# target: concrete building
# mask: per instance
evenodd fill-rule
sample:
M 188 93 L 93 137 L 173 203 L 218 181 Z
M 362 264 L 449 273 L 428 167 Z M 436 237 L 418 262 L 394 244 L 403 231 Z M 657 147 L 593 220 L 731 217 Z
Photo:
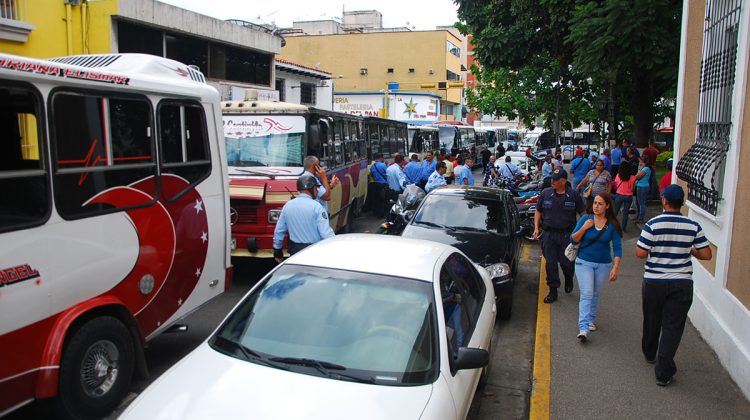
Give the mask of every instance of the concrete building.
M 8 53 L 39 58 L 47 58 L 67 55 L 127 52 L 147 53 L 166 57 L 197 66 L 214 86 L 226 96 L 232 87 L 253 88 L 275 92 L 274 57 L 282 48 L 283 38 L 268 28 L 251 24 L 239 25 L 206 16 L 153 0 L 108 0 L 86 1 L 40 0 L 0 0 L 0 50 Z
M 714 258 L 710 261 L 694 261 L 694 298 L 689 317 L 705 340 L 712 346 L 722 363 L 746 396 L 750 397 L 750 260 L 750 190 L 750 142 L 750 114 L 750 8 L 744 0 L 683 0 L 683 7 L 675 137 L 675 155 L 678 159 L 673 178 L 686 188 L 688 196 L 683 212 L 701 224 L 712 247 Z
M 282 55 L 294 62 L 316 68 L 324 68 L 337 75 L 335 92 L 380 94 L 385 99 L 387 89 L 391 95 L 401 92 L 424 92 L 439 96 L 442 104 L 438 108 L 440 114 L 437 118 L 441 120 L 460 120 L 462 116 L 462 93 L 463 83 L 461 73 L 466 64 L 461 59 L 462 39 L 450 30 L 382 32 L 375 29 L 371 32 L 352 31 L 344 34 L 287 36 Z
M 320 109 L 333 110 L 333 94 L 334 82 L 331 73 L 318 69 L 297 64 L 287 60 L 277 57 L 275 62 L 276 74 L 275 86 L 278 94 L 276 100 L 281 101 L 313 106 Z

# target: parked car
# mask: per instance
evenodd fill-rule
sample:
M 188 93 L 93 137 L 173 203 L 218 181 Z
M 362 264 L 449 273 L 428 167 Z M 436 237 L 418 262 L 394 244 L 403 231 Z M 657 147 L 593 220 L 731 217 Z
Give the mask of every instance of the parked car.
M 239 302 L 211 337 L 160 377 L 129 406 L 120 419 L 400 419 L 465 419 L 487 363 L 495 319 L 495 298 L 489 273 L 450 245 L 383 235 L 351 234 L 327 239 L 294 255 L 268 274 Z
M 473 262 L 485 267 L 499 267 L 493 278 L 493 284 L 499 303 L 499 318 L 510 319 L 512 309 L 514 278 L 517 273 L 522 238 L 526 229 L 521 227 L 518 211 L 510 191 L 498 188 L 471 186 L 455 186 L 449 185 L 431 191 L 424 199 L 402 233 L 402 237 L 429 240 L 454 246 L 464 252 Z

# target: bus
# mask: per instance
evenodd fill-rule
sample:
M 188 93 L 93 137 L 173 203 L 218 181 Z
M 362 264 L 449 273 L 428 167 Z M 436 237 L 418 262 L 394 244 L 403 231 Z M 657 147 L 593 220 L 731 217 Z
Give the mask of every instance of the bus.
M 525 149 L 530 148 L 534 152 L 550 150 L 554 152 L 554 150 L 558 145 L 553 132 L 547 131 L 531 131 L 526 133 L 519 147 L 520 150 L 525 151 Z
M 439 130 L 439 138 L 441 151 L 457 155 L 462 154 L 471 157 L 476 160 L 476 137 L 474 127 L 453 121 L 442 121 L 435 124 Z
M 562 153 L 564 161 L 571 161 L 575 156 L 575 150 L 579 147 L 585 149 L 598 150 L 600 142 L 599 136 L 597 132 L 592 132 L 588 130 L 575 130 L 571 131 L 565 131 L 562 136 L 561 140 L 562 144 Z
M 232 276 L 228 237 L 229 201 L 225 184 L 226 158 L 221 127 L 219 92 L 205 83 L 203 73 L 176 61 L 150 55 L 128 54 L 75 56 L 43 60 L 0 54 L 0 160 L 0 187 L 3 192 L 0 211 L 0 417 L 38 399 L 56 398 L 61 413 L 72 418 L 105 417 L 129 391 L 132 376 L 148 376 L 144 347 L 148 341 L 230 287 Z
M 375 117 L 364 117 L 363 123 L 367 141 L 369 145 L 370 153 L 369 158 L 372 159 L 376 153 L 382 153 L 388 162 L 392 161 L 395 153 L 401 154 L 408 160 L 406 153 L 408 149 L 407 141 L 408 135 L 407 124 L 400 121 Z
M 423 160 L 427 151 L 439 151 L 440 147 L 438 128 L 434 126 L 424 125 L 408 125 L 408 146 L 409 154 L 417 154 L 420 160 Z
M 335 173 L 342 184 L 332 189 L 328 208 L 330 225 L 336 232 L 347 229 L 352 218 L 360 212 L 366 198 L 369 160 L 364 121 L 361 117 L 291 103 L 258 101 L 229 101 L 222 103 L 224 134 L 227 152 L 231 211 L 231 256 L 239 257 L 273 258 L 273 233 L 283 205 L 297 194 L 296 180 L 304 172 L 303 161 L 306 155 L 317 156 L 331 179 Z M 401 132 L 387 127 L 378 133 L 389 141 L 377 142 L 377 147 L 405 151 L 406 124 Z M 399 147 L 398 135 L 403 143 Z

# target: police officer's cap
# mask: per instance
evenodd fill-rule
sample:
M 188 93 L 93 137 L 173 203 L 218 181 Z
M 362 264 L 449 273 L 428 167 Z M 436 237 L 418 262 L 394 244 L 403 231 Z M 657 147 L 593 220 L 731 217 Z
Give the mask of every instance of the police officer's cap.
M 297 180 L 297 191 L 311 191 L 317 184 L 316 180 L 313 175 L 307 174 L 302 174 Z

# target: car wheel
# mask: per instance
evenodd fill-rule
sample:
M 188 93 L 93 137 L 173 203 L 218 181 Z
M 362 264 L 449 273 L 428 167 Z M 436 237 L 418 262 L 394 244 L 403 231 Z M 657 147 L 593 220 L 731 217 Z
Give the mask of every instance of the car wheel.
M 134 369 L 134 345 L 129 331 L 120 321 L 113 317 L 104 316 L 92 319 L 85 323 L 72 334 L 64 349 L 60 365 L 58 404 L 67 417 L 79 419 L 102 418 L 116 408 L 128 391 Z
M 511 318 L 512 311 L 513 297 L 513 291 L 511 290 L 510 294 L 506 297 L 500 301 L 500 306 L 498 314 L 499 319 L 503 320 L 507 320 Z

